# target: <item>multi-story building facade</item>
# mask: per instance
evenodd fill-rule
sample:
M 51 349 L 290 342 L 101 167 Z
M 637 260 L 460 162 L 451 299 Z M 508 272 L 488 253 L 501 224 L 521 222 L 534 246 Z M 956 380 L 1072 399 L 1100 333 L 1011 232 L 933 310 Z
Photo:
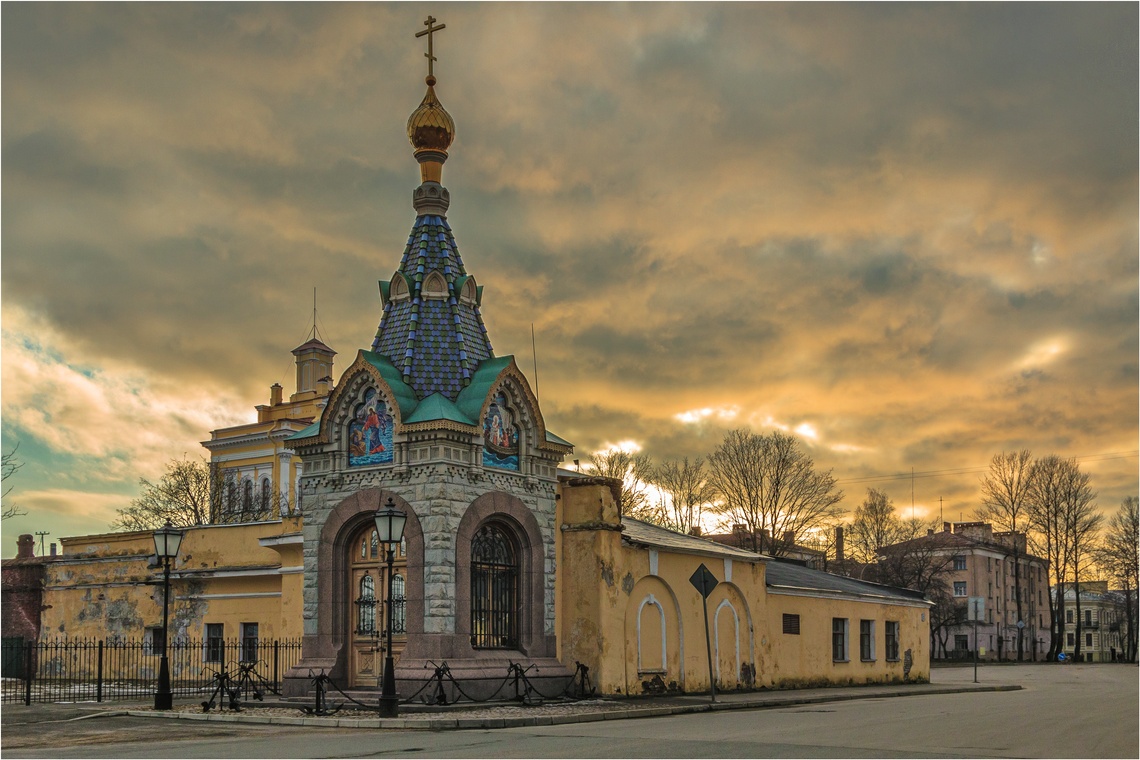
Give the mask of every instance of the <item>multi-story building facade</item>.
M 1074 657 L 1080 637 L 1079 660 L 1086 662 L 1110 662 L 1124 659 L 1130 623 L 1128 618 L 1125 592 L 1109 590 L 1107 581 L 1096 580 L 1079 582 L 1080 610 L 1077 610 L 1077 589 L 1067 585 L 1064 592 L 1065 612 L 1063 650 L 1067 657 Z
M 948 590 L 962 608 L 959 620 L 935 633 L 936 642 L 931 655 L 936 658 L 970 657 L 976 648 L 980 659 L 1016 659 L 1018 634 L 1020 628 L 1024 660 L 1042 659 L 1048 651 L 1051 623 L 1047 560 L 1028 553 L 1025 533 L 995 532 L 989 523 L 967 522 L 963 523 L 944 523 L 943 530 L 883 549 L 890 552 L 926 551 L 945 559 L 944 574 Z M 970 597 L 982 597 L 984 601 L 984 618 L 976 623 L 967 621 L 965 607 Z M 1018 588 L 1021 596 L 1020 619 L 1018 615 Z
M 288 439 L 318 418 L 327 403 L 333 384 L 333 359 L 336 352 L 319 340 L 314 326 L 310 339 L 292 351 L 296 359 L 296 391 L 285 401 L 282 386 L 276 383 L 271 386 L 269 404 L 256 406 L 257 422 L 212 431 L 210 440 L 201 443 L 210 453 L 213 487 L 211 523 L 248 522 L 289 516 L 301 511 L 299 482 L 302 470 L 301 461 Z

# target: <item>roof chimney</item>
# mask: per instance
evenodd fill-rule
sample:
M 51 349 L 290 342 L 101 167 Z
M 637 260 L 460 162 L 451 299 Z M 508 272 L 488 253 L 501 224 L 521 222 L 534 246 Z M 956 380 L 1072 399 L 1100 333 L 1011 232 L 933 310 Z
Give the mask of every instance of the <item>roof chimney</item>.
M 34 537 L 30 534 L 20 534 L 17 540 L 17 559 L 24 559 L 34 557 Z
M 842 526 L 837 526 L 835 530 L 835 552 L 836 562 L 840 563 L 844 562 L 844 530 Z
M 274 406 L 281 405 L 283 398 L 283 387 L 278 383 L 274 383 L 271 387 L 271 393 L 270 404 Z
M 51 542 L 49 545 L 49 553 L 51 557 L 57 557 L 57 548 L 55 542 Z
M 694 525 L 696 526 L 691 527 L 689 531 L 689 535 L 699 537 L 702 535 L 701 527 L 698 525 Z
M 794 545 L 795 541 L 795 532 L 792 530 L 785 530 L 783 540 L 786 545 L 790 546 Z

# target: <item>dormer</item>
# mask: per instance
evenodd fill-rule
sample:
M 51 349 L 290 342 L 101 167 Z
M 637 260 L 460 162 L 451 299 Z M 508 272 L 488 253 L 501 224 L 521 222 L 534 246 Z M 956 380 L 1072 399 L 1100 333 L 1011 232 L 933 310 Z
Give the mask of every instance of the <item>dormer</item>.
M 460 302 L 469 305 L 477 305 L 478 301 L 478 287 L 475 281 L 474 277 L 465 275 L 456 279 L 455 288 Z
M 441 273 L 433 270 L 424 278 L 421 288 L 421 298 L 435 300 L 442 300 L 447 298 L 449 294 L 447 282 Z
M 389 297 L 392 302 L 398 302 L 410 298 L 410 289 L 409 284 L 405 276 L 402 272 L 398 271 L 393 276 L 389 288 Z

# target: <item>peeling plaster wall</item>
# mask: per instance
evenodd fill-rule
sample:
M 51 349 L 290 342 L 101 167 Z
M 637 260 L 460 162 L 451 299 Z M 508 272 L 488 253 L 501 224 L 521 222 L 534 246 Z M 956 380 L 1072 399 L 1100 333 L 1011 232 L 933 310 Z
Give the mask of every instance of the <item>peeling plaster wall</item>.
M 206 623 L 223 623 L 225 638 L 239 638 L 241 622 L 257 622 L 261 639 L 300 637 L 300 583 L 301 543 L 262 547 L 260 539 L 277 540 L 283 535 L 300 532 L 300 520 L 295 519 L 243 525 L 203 526 L 187 529 L 180 551 L 171 568 L 170 638 L 203 639 Z M 63 539 L 63 555 L 46 565 L 43 601 L 42 638 L 143 639 L 147 628 L 162 626 L 163 578 L 161 566 L 154 564 L 152 533 L 143 531 Z M 283 591 L 289 588 L 293 599 L 286 600 Z

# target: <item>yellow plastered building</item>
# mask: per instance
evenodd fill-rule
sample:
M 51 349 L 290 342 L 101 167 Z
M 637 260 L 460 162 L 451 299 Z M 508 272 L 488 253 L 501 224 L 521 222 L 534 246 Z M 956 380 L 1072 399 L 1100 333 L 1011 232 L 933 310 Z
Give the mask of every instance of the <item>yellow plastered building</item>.
M 920 593 L 836 576 L 619 516 L 613 491 L 621 485 L 596 478 L 566 478 L 560 491 L 561 565 L 558 605 L 560 659 L 567 665 L 584 664 L 602 694 L 634 694 L 709 691 L 710 672 L 719 689 L 775 688 L 929 680 L 929 606 Z M 706 600 L 695 583 L 698 574 L 708 572 L 716 579 Z

